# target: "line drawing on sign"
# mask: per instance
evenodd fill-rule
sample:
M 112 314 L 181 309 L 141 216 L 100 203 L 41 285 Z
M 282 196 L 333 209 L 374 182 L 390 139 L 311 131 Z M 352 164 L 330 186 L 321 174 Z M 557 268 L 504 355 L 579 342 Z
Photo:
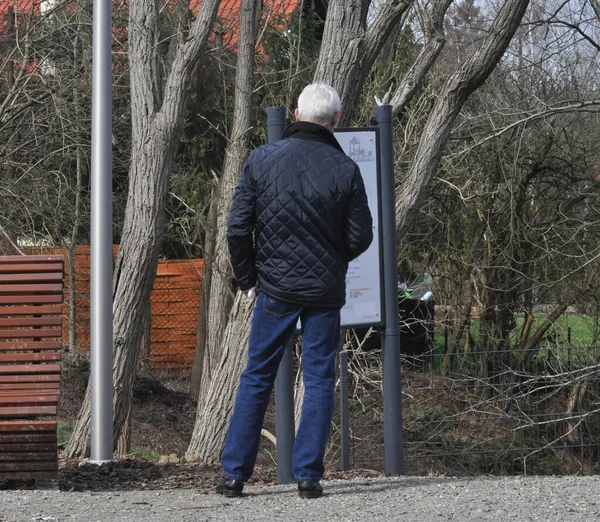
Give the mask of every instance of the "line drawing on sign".
M 357 137 L 353 137 L 353 139 L 349 143 L 349 149 L 348 156 L 356 162 L 368 162 L 376 160 L 376 157 L 372 150 L 367 151 L 361 147 L 361 143 Z

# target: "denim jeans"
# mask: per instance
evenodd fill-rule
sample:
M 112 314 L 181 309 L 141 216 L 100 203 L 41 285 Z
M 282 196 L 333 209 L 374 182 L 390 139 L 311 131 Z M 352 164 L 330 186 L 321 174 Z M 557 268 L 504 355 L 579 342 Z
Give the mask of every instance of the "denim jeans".
M 302 326 L 302 364 L 305 392 L 301 418 L 293 449 L 293 472 L 296 482 L 318 482 L 324 473 L 323 460 L 334 408 L 335 374 L 335 359 L 340 340 L 340 310 L 305 306 L 274 299 L 259 291 L 253 315 L 248 348 L 249 361 L 241 376 L 234 409 L 221 460 L 225 478 L 246 481 L 252 476 L 258 450 L 263 422 L 278 368 L 288 341 L 293 333 L 299 318 Z

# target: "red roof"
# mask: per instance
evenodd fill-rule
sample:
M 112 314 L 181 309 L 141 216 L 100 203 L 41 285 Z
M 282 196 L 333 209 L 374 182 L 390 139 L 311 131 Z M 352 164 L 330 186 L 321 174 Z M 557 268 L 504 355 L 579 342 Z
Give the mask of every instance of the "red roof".
M 8 28 L 8 13 L 9 7 L 13 7 L 16 17 L 22 19 L 27 17 L 32 14 L 39 12 L 39 0 L 0 0 L 0 37 L 6 36 Z
M 239 32 L 239 19 L 241 4 L 241 0 L 222 0 L 218 10 L 217 19 L 222 37 L 224 46 L 231 48 L 236 48 Z M 280 17 L 289 15 L 294 12 L 302 0 L 265 0 L 263 10 L 263 19 L 271 21 Z M 196 15 L 203 0 L 190 0 L 190 9 Z M 215 26 L 215 32 L 218 32 L 218 26 Z
M 218 12 L 218 21 L 221 27 L 220 31 L 222 35 L 224 45 L 231 48 L 235 48 L 237 44 L 239 23 L 239 17 L 241 0 L 222 0 Z M 39 8 L 40 0 L 0 0 L 0 36 L 7 35 L 8 7 L 13 6 L 16 14 L 21 19 L 33 13 L 39 13 Z M 291 14 L 300 4 L 300 0 L 264 0 L 263 18 L 270 21 L 279 17 L 282 15 L 286 16 Z M 196 15 L 203 0 L 190 0 L 190 9 Z

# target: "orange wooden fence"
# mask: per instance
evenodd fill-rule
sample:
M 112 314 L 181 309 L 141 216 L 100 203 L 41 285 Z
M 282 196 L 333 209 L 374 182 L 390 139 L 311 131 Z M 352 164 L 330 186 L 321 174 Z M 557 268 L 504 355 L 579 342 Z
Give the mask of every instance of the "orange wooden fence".
M 194 358 L 203 266 L 203 259 L 193 260 L 160 260 L 151 297 L 152 316 L 150 365 L 155 370 L 163 370 L 169 373 L 190 374 Z M 75 252 L 76 331 L 76 344 L 79 351 L 88 354 L 90 343 L 90 253 L 88 246 L 77 246 Z M 65 296 L 63 345 L 69 347 L 70 281 L 68 275 L 68 269 L 65 265 Z M 61 248 L 45 248 L 43 253 L 54 253 L 64 255 L 67 266 L 67 251 Z M 115 258 L 119 246 L 114 246 Z

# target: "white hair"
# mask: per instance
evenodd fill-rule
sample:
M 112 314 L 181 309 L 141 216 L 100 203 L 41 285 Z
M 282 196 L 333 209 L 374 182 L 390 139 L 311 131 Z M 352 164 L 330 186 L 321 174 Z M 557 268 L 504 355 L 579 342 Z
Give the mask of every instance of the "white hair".
M 339 96 L 335 89 L 326 84 L 320 83 L 314 83 L 305 87 L 298 99 L 298 108 L 301 120 L 313 122 L 323 125 L 328 125 L 332 123 L 335 113 L 339 112 L 341 104 Z

